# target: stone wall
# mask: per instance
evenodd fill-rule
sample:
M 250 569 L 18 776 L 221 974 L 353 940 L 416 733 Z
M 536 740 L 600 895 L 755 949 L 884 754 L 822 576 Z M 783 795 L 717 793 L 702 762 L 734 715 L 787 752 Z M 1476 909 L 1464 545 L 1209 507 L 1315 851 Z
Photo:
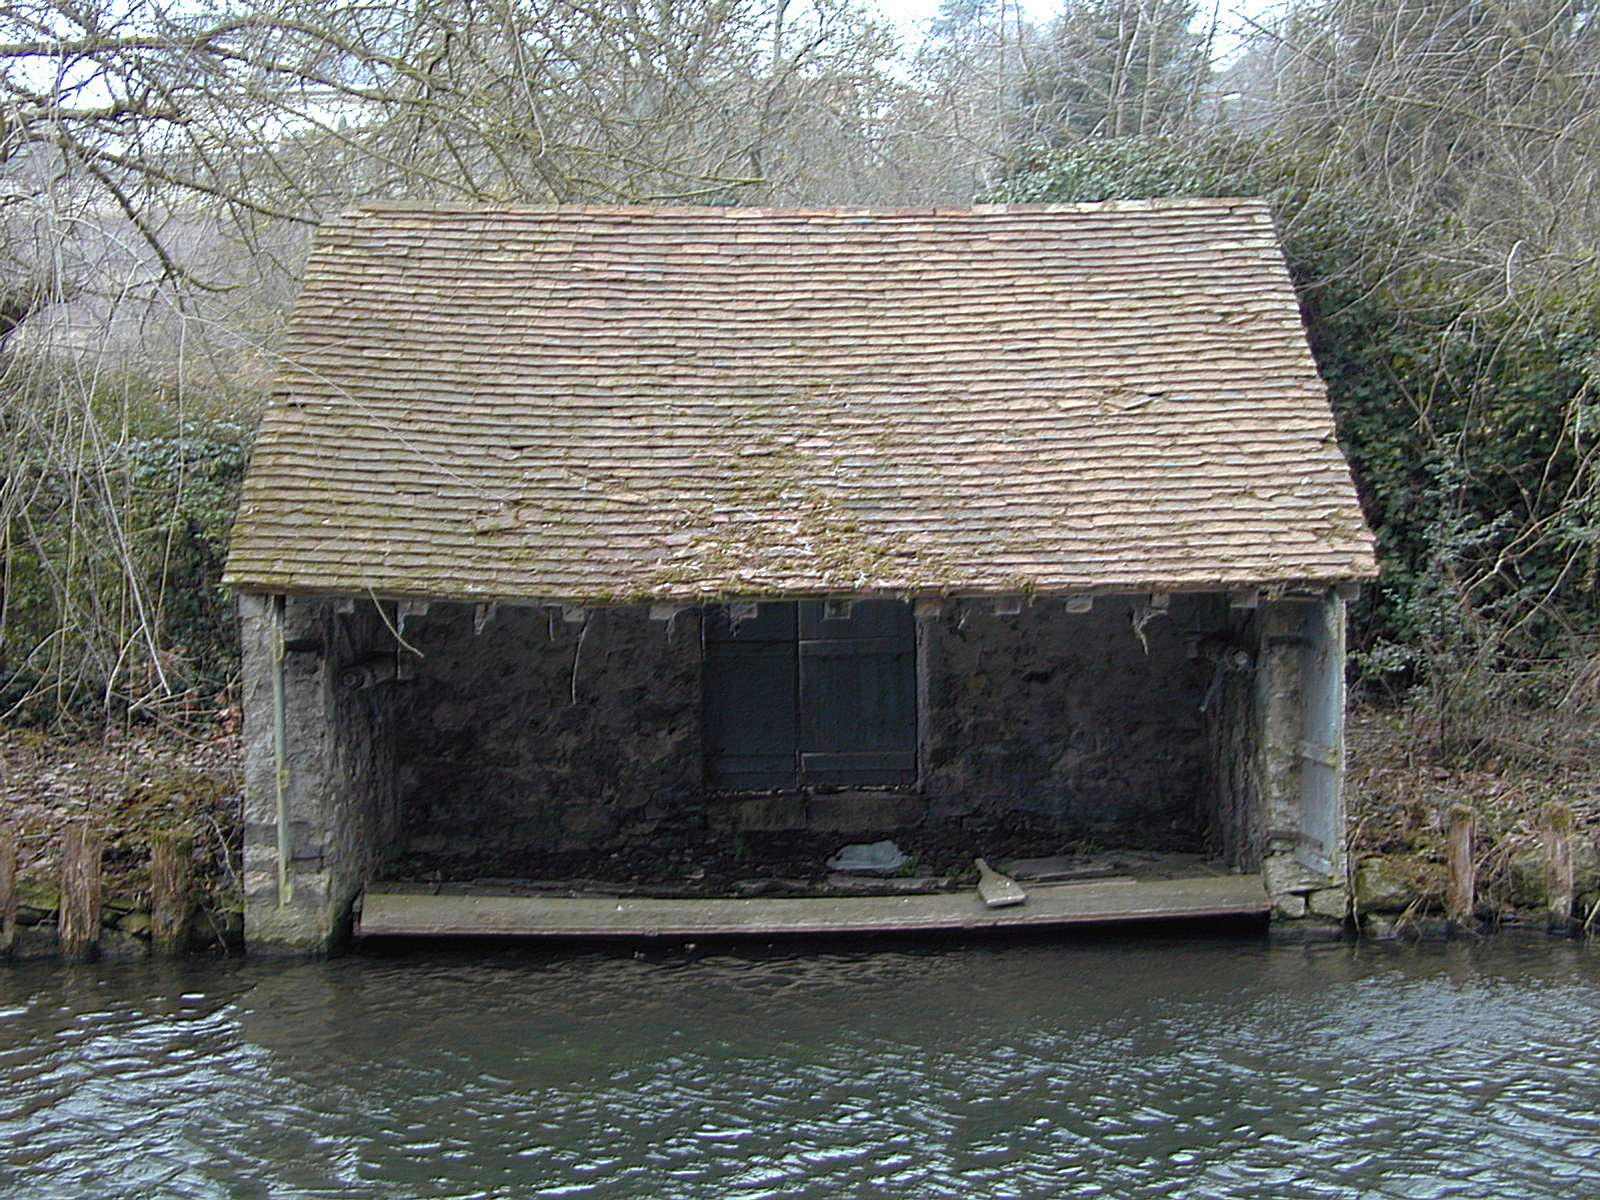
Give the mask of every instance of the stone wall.
M 1333 875 L 1308 872 L 1295 861 L 1301 787 L 1303 604 L 1268 604 L 1242 624 L 1223 597 L 1193 595 L 1154 615 L 1130 598 L 1099 598 L 1087 613 L 1051 600 L 1002 616 L 986 601 L 920 606 L 918 625 L 920 780 L 915 789 L 728 796 L 706 789 L 701 750 L 701 628 L 696 610 L 657 621 L 643 606 L 564 613 L 560 608 L 434 604 L 402 625 L 392 607 L 290 599 L 286 612 L 287 797 L 291 826 L 290 897 L 279 897 L 272 715 L 272 620 L 266 598 L 244 597 L 246 937 L 254 949 L 319 950 L 339 938 L 358 890 L 395 855 L 419 855 L 448 870 L 481 875 L 525 852 L 593 855 L 626 845 L 761 834 L 810 835 L 833 845 L 858 835 L 1008 818 L 1107 845 L 1198 849 L 1204 837 L 1240 868 L 1260 866 L 1283 915 L 1328 914 L 1345 893 Z M 341 675 L 367 661 L 406 664 L 410 680 L 352 688 Z M 1218 659 L 1243 642 L 1247 660 L 1218 674 Z M 397 651 L 396 626 L 416 653 Z
M 1202 814 L 1212 848 L 1230 865 L 1239 869 L 1259 870 L 1265 825 L 1259 797 L 1262 791 L 1261 718 L 1260 706 L 1264 701 L 1258 671 L 1260 655 L 1259 627 L 1254 609 L 1232 613 L 1226 632 L 1201 644 L 1201 658 L 1210 674 L 1205 703 L 1207 746 L 1206 786 L 1202 796 Z
M 1063 602 L 1041 602 L 1014 616 L 998 616 L 985 604 L 949 605 L 935 622 L 927 623 L 924 785 L 934 816 L 1020 811 L 1044 818 L 1065 830 L 1117 844 L 1194 845 L 1194 819 L 1204 775 L 1204 737 L 1200 707 L 1208 676 L 1191 654 L 1196 641 L 1226 619 L 1226 606 L 1212 597 L 1174 597 L 1168 613 L 1148 620 L 1142 643 L 1133 626 L 1135 603 L 1128 598 L 1100 598 L 1088 613 L 1071 613 Z
M 272 681 L 274 630 L 269 598 L 241 596 L 244 705 L 244 845 L 246 936 L 251 951 L 313 952 L 325 949 L 342 937 L 353 898 L 399 839 L 399 811 L 394 784 L 394 741 L 390 683 L 362 690 L 340 687 L 341 671 L 375 656 L 393 655 L 395 644 L 384 618 L 369 601 L 341 615 L 332 602 L 291 598 L 286 603 L 284 670 L 287 768 L 285 790 L 290 832 L 289 895 L 280 897 L 279 886 Z
M 570 622 L 556 609 L 502 607 L 478 630 L 471 605 L 437 604 L 406 627 L 406 639 L 422 653 L 415 681 L 397 692 L 398 775 L 406 850 L 447 865 L 515 858 L 520 851 L 582 851 L 653 838 L 787 833 L 876 834 L 933 821 L 1022 812 L 1067 832 L 1123 844 L 1191 845 L 1205 763 L 1200 703 L 1208 675 L 1188 654 L 1195 638 L 1225 618 L 1226 606 L 1207 598 L 1180 598 L 1145 627 L 1148 653 L 1132 628 L 1133 601 L 1101 599 L 1089 613 L 1071 613 L 1062 602 L 1039 603 L 1014 616 L 996 616 L 988 603 L 952 603 L 919 621 L 923 784 L 910 792 L 789 793 L 742 798 L 709 794 L 702 784 L 699 616 L 684 609 L 670 623 L 651 619 L 646 608 L 595 609 Z
M 1321 611 L 1323 601 L 1290 601 L 1268 605 L 1261 614 L 1258 716 L 1261 791 L 1255 803 L 1262 823 L 1261 871 L 1279 917 L 1343 923 L 1349 903 L 1344 868 L 1344 810 L 1342 796 L 1335 797 L 1338 840 L 1327 848 L 1330 860 L 1326 870 L 1307 865 L 1300 853 L 1300 832 L 1305 823 L 1304 746 L 1307 740 L 1306 656 L 1317 649 L 1307 617 Z M 1342 657 L 1344 609 L 1340 601 L 1330 600 L 1337 615 L 1337 641 Z M 1340 710 L 1333 738 L 1343 752 L 1343 714 Z
M 622 839 L 649 837 L 666 822 L 700 824 L 700 620 L 693 610 L 680 611 L 671 621 L 653 621 L 641 607 L 589 610 L 571 622 L 554 608 L 502 607 L 478 630 L 472 605 L 436 604 L 406 627 L 406 640 L 421 652 L 415 681 L 402 687 L 398 700 L 400 775 L 406 848 L 433 856 L 513 855 L 522 849 L 581 850 Z

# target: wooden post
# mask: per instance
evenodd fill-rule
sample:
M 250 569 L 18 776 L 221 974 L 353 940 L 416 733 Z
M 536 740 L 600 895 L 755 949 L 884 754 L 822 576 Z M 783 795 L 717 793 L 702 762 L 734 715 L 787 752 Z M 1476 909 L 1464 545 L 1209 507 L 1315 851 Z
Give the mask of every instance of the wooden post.
M 1471 809 L 1458 804 L 1450 810 L 1448 817 L 1447 840 L 1447 855 L 1449 879 L 1446 912 L 1448 920 L 1453 924 L 1471 928 L 1475 910 L 1475 870 L 1473 853 L 1474 817 Z
M 98 952 L 102 899 L 101 890 L 102 838 L 85 823 L 79 823 L 68 827 L 65 833 L 58 918 L 58 935 L 61 955 L 70 960 L 85 961 L 93 959 Z
M 10 957 L 15 945 L 18 911 L 17 875 L 19 858 L 16 833 L 10 827 L 0 827 L 0 957 Z
M 180 834 L 167 832 L 155 834 L 152 840 L 151 873 L 151 936 L 153 953 L 161 956 L 176 957 L 187 951 L 193 909 L 192 886 L 193 839 Z
M 1541 841 L 1546 872 L 1548 917 L 1551 927 L 1567 928 L 1573 915 L 1574 891 L 1574 874 L 1571 837 L 1574 822 L 1571 811 L 1565 804 L 1550 804 L 1544 811 L 1541 832 Z

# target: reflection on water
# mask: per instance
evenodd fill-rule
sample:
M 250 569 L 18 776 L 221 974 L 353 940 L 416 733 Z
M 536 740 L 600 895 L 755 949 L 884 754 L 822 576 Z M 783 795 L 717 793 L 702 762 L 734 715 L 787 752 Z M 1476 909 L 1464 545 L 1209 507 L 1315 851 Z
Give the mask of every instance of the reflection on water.
M 1477 946 L 1269 948 L 1256 943 L 1149 941 L 824 954 L 552 955 L 488 951 L 325 963 L 0 969 L 0 1195 L 21 1197 L 454 1196 L 738 1197 L 1600 1196 L 1600 952 L 1577 945 L 1499 939 Z

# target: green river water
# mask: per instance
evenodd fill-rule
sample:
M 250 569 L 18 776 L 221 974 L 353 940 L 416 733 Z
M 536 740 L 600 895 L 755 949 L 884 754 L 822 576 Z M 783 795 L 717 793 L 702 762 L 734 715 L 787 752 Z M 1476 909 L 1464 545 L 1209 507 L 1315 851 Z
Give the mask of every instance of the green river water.
M 548 954 L 488 949 L 312 963 L 191 963 L 174 966 L 0 966 L 0 1197 L 1333 1197 L 1600 1197 L 1600 946 L 1506 937 L 1470 944 L 1272 948 L 1258 941 L 1161 939 L 880 949 Z

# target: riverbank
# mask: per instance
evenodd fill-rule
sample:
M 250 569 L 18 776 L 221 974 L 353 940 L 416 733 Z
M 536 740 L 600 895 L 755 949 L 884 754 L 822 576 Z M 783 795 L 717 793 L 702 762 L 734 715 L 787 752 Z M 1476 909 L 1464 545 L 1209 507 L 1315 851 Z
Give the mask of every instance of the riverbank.
M 1593 933 L 1600 930 L 1600 720 L 1557 709 L 1510 715 L 1467 759 L 1444 763 L 1432 752 L 1426 715 L 1414 709 L 1365 707 L 1352 710 L 1347 723 L 1347 840 L 1354 924 L 1370 936 L 1442 933 L 1449 882 L 1446 841 L 1451 812 L 1471 812 L 1477 920 L 1484 930 L 1506 925 L 1545 925 L 1551 900 L 1544 842 L 1549 825 L 1563 826 L 1571 848 L 1573 884 L 1572 921 Z
M 153 841 L 166 834 L 190 845 L 195 918 L 191 923 L 191 948 L 198 952 L 235 952 L 242 947 L 242 892 L 239 885 L 242 781 L 237 721 L 226 718 L 215 726 L 199 732 L 157 727 L 109 728 L 92 735 L 9 728 L 0 733 L 0 820 L 13 833 L 18 851 L 17 934 L 13 955 L 22 958 L 54 955 L 63 845 L 68 827 L 83 826 L 103 845 L 100 955 L 111 958 L 142 958 L 149 953 L 151 934 L 151 854 Z
M 1364 707 L 1350 713 L 1347 787 L 1353 928 L 1371 937 L 1438 936 L 1447 933 L 1447 824 L 1451 811 L 1471 810 L 1476 830 L 1474 857 L 1479 928 L 1547 925 L 1550 900 L 1543 832 L 1553 812 L 1569 821 L 1573 876 L 1572 926 L 1594 932 L 1600 924 L 1600 729 L 1558 714 L 1533 714 L 1501 731 L 1500 742 L 1467 764 L 1443 765 L 1430 754 L 1415 710 Z M 150 951 L 151 841 L 164 832 L 191 841 L 197 917 L 192 926 L 195 950 L 224 953 L 241 948 L 241 772 L 236 722 L 228 716 L 203 733 L 151 728 L 113 729 L 94 737 L 0 729 L 0 811 L 18 839 L 20 883 L 16 956 L 53 955 L 63 835 L 72 824 L 84 824 L 104 843 L 101 953 L 109 957 L 142 957 Z M 591 880 L 627 883 L 693 876 L 681 846 L 665 841 L 587 864 Z M 1084 847 L 1046 845 L 1038 831 L 1026 831 L 1015 852 L 1083 853 Z M 797 865 L 778 861 L 779 874 L 795 875 Z

